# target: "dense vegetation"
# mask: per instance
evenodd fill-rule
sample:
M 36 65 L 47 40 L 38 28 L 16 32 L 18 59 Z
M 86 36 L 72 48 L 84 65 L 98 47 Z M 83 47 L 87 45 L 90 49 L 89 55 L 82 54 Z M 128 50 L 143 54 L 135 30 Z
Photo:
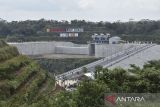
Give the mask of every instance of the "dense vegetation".
M 57 40 L 70 41 L 78 43 L 87 43 L 87 41 L 91 40 L 91 35 L 94 33 L 111 33 L 112 35 L 116 35 L 120 36 L 125 40 L 132 41 L 136 40 L 147 41 L 152 41 L 158 43 L 160 43 L 160 21 L 147 20 L 135 21 L 130 20 L 129 22 L 121 22 L 119 21 L 111 23 L 109 22 L 91 22 L 83 20 L 72 20 L 71 22 L 65 21 L 47 20 L 43 19 L 35 21 L 34 20 L 18 21 L 7 22 L 7 21 L 1 19 L 0 22 L 0 38 L 5 38 L 9 41 L 35 41 L 39 40 L 43 41 L 46 40 L 48 41 L 53 40 Z M 84 33 L 80 33 L 80 36 L 77 38 L 62 38 L 58 37 L 58 33 L 47 33 L 46 30 L 48 28 L 52 28 L 54 27 L 83 27 L 85 31 Z
M 57 85 L 55 85 L 55 81 L 51 74 L 49 74 L 41 69 L 39 65 L 34 61 L 30 59 L 25 56 L 19 55 L 16 50 L 14 52 L 7 50 L 5 54 L 9 54 L 10 53 L 12 57 L 7 57 L 3 58 L 3 61 L 0 61 L 0 107 L 106 107 L 104 104 L 104 97 L 105 93 L 160 93 L 160 61 L 149 61 L 142 69 L 134 65 L 131 65 L 131 68 L 127 70 L 120 68 L 116 68 L 112 70 L 98 66 L 96 68 L 95 75 L 95 80 L 88 79 L 84 80 L 78 85 L 77 90 L 70 92 L 63 91 L 63 89 Z M 148 101 L 146 105 L 132 105 L 127 107 L 147 107 L 145 106 L 154 107 L 159 107 L 159 105 L 151 105 L 154 104 Z M 2 41 L 0 41 L 0 50 L 6 47 L 10 47 Z M 0 54 L 4 54 L 4 52 L 0 53 Z M 14 54 L 17 53 L 17 55 Z
M 2 41 L 0 41 L 0 62 L 4 61 L 5 60 L 9 59 L 18 55 L 18 50 L 14 47 L 9 46 Z M 2 49 L 2 47 L 3 47 L 3 48 Z
M 57 104 L 57 107 L 106 107 L 104 104 L 104 97 L 105 93 L 159 93 L 160 91 L 160 61 L 150 61 L 146 65 L 145 64 L 143 69 L 141 69 L 135 65 L 131 65 L 131 69 L 125 70 L 121 68 L 116 68 L 112 70 L 110 70 L 106 68 L 105 69 L 99 66 L 96 67 L 95 78 L 95 80 L 85 80 L 81 82 L 76 91 L 75 91 L 71 93 L 66 92 L 62 92 L 57 96 L 58 100 L 54 102 L 56 106 Z M 147 107 L 145 106 L 152 107 L 159 107 L 160 103 L 155 104 L 155 103 L 150 102 L 146 102 L 146 104 L 138 104 L 127 106 L 128 107 Z M 58 105 L 58 104 L 58 103 L 63 100 L 64 104 Z M 116 107 L 124 107 L 123 105 L 119 106 Z
M 28 106 L 35 107 L 40 107 L 41 103 L 38 103 L 42 101 L 43 101 L 42 97 L 47 97 L 54 96 L 55 90 L 57 90 L 57 87 L 55 87 L 55 82 L 54 77 L 51 78 L 52 75 L 42 70 L 38 64 L 34 61 L 25 56 L 21 55 L 19 55 L 17 49 L 6 44 L 5 42 L 1 41 L 0 42 L 0 89 L 0 107 L 30 107 Z
M 75 58 L 59 59 L 46 59 L 40 58 L 42 59 L 37 59 L 38 62 L 43 69 L 52 73 L 56 74 L 60 74 L 68 71 L 82 66 L 95 61 L 99 59 L 95 58 Z

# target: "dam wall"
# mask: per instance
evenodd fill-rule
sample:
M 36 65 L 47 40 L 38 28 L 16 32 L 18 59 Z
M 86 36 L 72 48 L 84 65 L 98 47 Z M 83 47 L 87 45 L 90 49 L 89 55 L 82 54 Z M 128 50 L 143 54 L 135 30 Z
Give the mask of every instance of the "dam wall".
M 11 45 L 17 47 L 20 53 L 26 55 L 33 55 L 48 54 L 56 52 L 55 51 L 55 44 L 51 42 L 46 43 L 48 42 L 25 42 L 23 43 L 8 43 Z
M 58 54 L 56 53 L 63 54 L 81 54 L 88 55 L 89 50 L 88 49 L 88 45 L 80 45 L 69 42 L 56 42 L 52 41 L 54 42 L 31 42 L 15 43 L 7 43 L 13 46 L 17 47 L 17 48 L 21 54 L 28 55 L 36 55 L 51 54 Z
M 105 57 L 110 56 L 116 53 L 127 50 L 128 49 L 136 47 L 140 45 L 142 44 L 139 44 L 106 44 L 92 44 L 93 46 L 85 44 L 76 44 L 69 42 L 59 42 L 54 41 L 50 42 L 31 42 L 13 43 L 7 43 L 13 46 L 17 47 L 20 53 L 26 55 L 36 55 L 53 54 L 62 54 L 85 55 L 90 55 L 94 56 L 98 58 L 101 57 Z M 93 47 L 95 48 L 92 48 Z
M 95 56 L 98 57 L 105 57 L 110 56 L 119 52 L 124 51 L 130 48 L 132 48 L 138 46 L 138 44 L 96 44 L 95 47 Z

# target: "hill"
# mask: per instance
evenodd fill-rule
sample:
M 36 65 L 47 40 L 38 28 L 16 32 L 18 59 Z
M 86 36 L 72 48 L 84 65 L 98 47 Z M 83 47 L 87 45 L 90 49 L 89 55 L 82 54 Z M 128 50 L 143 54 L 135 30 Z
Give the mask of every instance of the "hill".
M 16 48 L 8 45 L 3 41 L 0 41 L 0 107 L 22 107 L 20 106 L 27 107 L 38 107 L 42 106 L 43 107 L 50 103 L 48 103 L 47 99 L 48 100 L 54 96 L 55 92 L 57 89 L 57 87 L 55 87 L 55 82 L 54 78 L 51 78 L 51 75 L 47 74 L 43 69 L 41 69 L 39 65 L 34 61 L 25 56 L 19 54 Z
M 93 22 L 82 20 L 71 20 L 70 22 L 66 21 L 47 20 L 43 19 L 39 20 L 35 20 L 17 21 L 8 22 L 5 20 L 1 19 L 0 22 L 0 38 L 6 39 L 7 41 L 12 42 L 31 41 L 70 41 L 76 43 L 82 44 L 86 43 L 91 40 L 91 38 L 92 34 L 97 33 L 111 33 L 112 36 L 120 36 L 123 40 L 132 41 L 151 41 L 155 43 L 160 43 L 160 22 L 159 20 L 157 21 L 145 19 L 138 21 L 120 22 L 122 21 L 112 22 L 102 22 L 104 21 L 98 22 Z M 63 38 L 59 37 L 59 33 L 53 33 L 46 32 L 47 27 L 48 28 L 84 28 L 84 32 L 80 33 L 79 32 L 79 37 L 75 38 Z

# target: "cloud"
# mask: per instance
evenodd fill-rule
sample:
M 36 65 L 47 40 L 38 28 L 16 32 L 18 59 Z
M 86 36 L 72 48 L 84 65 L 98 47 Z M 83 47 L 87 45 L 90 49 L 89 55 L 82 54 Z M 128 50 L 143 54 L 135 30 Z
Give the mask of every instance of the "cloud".
M 65 20 L 78 19 L 82 19 L 96 21 L 101 21 L 99 20 L 107 21 L 111 21 L 122 20 L 126 21 L 131 18 L 138 20 L 147 18 L 150 19 L 159 19 L 160 17 L 160 1 L 158 0 L 0 0 L 0 17 L 9 20 L 16 20 L 37 19 L 44 18 L 48 19 Z
M 78 4 L 81 9 L 90 9 L 95 7 L 96 0 L 95 2 L 95 0 L 79 0 Z

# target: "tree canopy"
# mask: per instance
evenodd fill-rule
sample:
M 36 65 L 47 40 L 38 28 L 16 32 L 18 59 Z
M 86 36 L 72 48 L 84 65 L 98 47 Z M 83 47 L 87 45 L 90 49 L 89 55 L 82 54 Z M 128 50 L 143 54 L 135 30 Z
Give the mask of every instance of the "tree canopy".
M 76 91 L 67 94 L 65 93 L 58 94 L 64 97 L 63 98 L 65 102 L 69 102 L 72 101 L 72 103 L 68 103 L 70 107 L 107 107 L 104 104 L 104 95 L 107 93 L 159 93 L 160 91 L 160 69 L 159 67 L 160 61 L 150 61 L 146 64 L 145 64 L 143 68 L 141 70 L 140 68 L 135 66 L 136 65 L 132 65 L 130 69 L 126 70 L 121 68 L 116 68 L 112 70 L 106 69 L 108 68 L 103 68 L 99 66 L 96 67 L 95 78 L 95 80 L 85 80 L 81 82 Z M 56 102 L 55 100 L 55 103 L 58 103 L 60 99 L 58 98 Z M 147 105 L 143 104 L 145 105 L 141 105 L 141 107 L 145 107 Z M 136 107 L 133 105 L 129 106 L 127 107 Z M 65 107 L 63 106 L 56 106 L 59 107 Z
M 104 21 L 98 22 L 93 22 L 82 20 L 72 20 L 71 22 L 65 21 L 47 20 L 43 19 L 37 20 L 15 21 L 9 22 L 6 21 L 1 19 L 0 22 L 0 37 L 3 38 L 7 38 L 8 41 L 27 41 L 50 40 L 55 40 L 70 41 L 78 43 L 86 43 L 91 39 L 91 35 L 94 33 L 111 33 L 112 35 L 116 35 L 121 36 L 124 40 L 133 41 L 139 40 L 140 41 L 150 41 L 158 43 L 160 43 L 160 21 L 158 20 L 159 21 L 150 20 L 146 19 L 138 21 L 120 22 L 121 21 L 113 22 L 102 22 Z M 85 33 L 80 33 L 80 36 L 77 38 L 62 38 L 58 37 L 58 33 L 47 33 L 46 30 L 48 28 L 52 28 L 55 27 L 63 27 L 61 28 L 68 27 L 80 27 L 84 28 Z

